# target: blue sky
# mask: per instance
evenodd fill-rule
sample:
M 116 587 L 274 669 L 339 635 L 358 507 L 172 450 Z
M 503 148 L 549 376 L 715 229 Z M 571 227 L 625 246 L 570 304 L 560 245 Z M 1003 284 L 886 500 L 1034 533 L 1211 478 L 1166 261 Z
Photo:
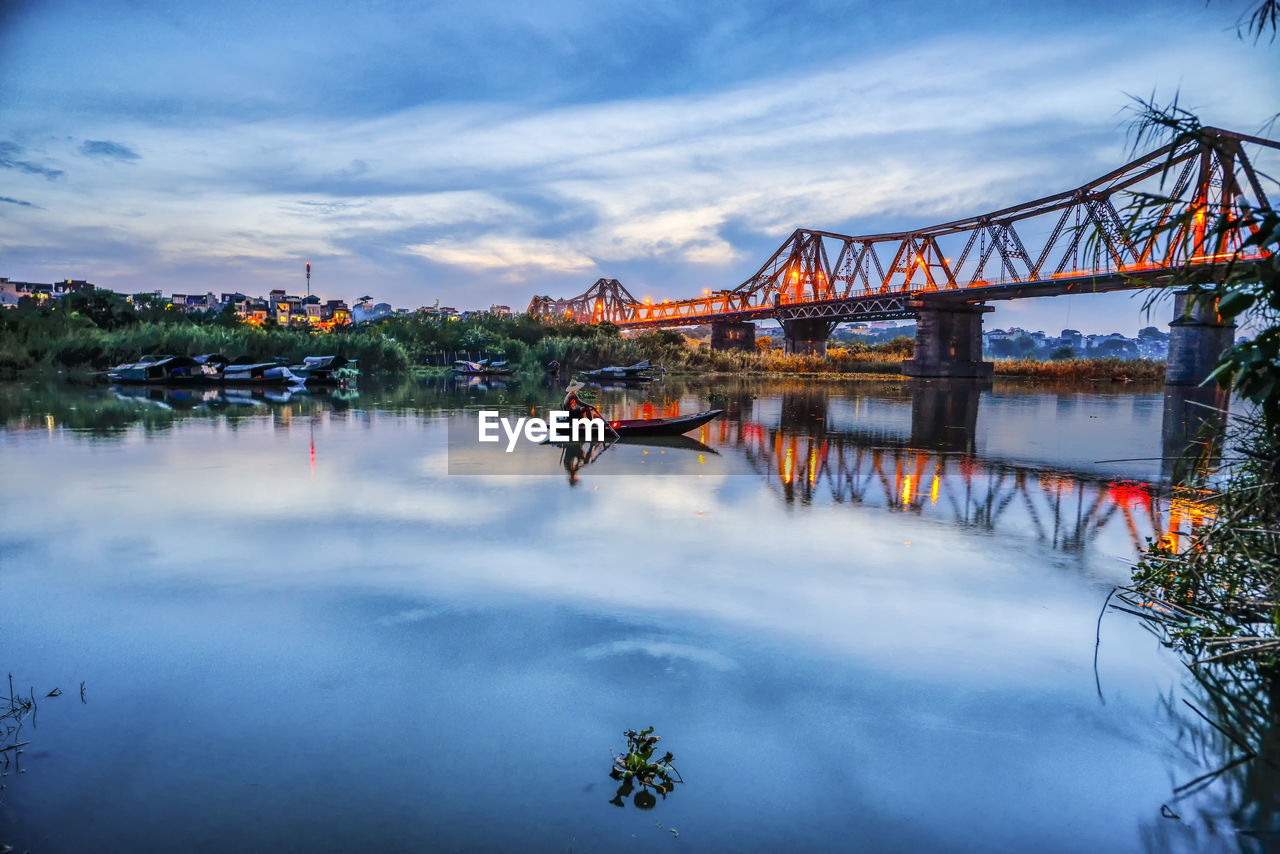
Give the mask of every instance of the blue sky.
M 533 293 L 572 296 L 601 276 L 619 278 L 637 295 L 675 298 L 739 284 L 798 226 L 857 234 L 911 227 L 982 212 L 1084 183 L 1126 161 L 1126 93 L 1170 98 L 1176 92 L 1209 123 L 1254 133 L 1280 106 L 1280 48 L 1240 41 L 1233 25 L 1246 5 L 1238 2 L 1037 3 L 467 2 L 44 2 L 0 4 L 0 275 L 29 280 L 85 278 L 119 290 L 301 290 L 306 260 L 318 294 L 351 298 L 367 293 L 398 305 L 525 306 Z M 1136 331 L 1142 298 L 1112 294 L 1002 303 L 987 325 Z

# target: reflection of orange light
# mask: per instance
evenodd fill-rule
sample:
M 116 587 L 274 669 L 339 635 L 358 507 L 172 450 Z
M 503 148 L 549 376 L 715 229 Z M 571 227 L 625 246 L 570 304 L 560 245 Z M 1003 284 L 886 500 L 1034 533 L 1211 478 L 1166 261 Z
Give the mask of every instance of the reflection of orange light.
M 1175 497 L 1170 502 L 1170 512 L 1168 530 L 1160 538 L 1161 545 L 1172 551 L 1177 551 L 1180 547 L 1180 537 L 1186 533 L 1194 533 L 1208 519 L 1214 518 L 1215 514 L 1213 508 L 1202 501 L 1193 498 Z M 1183 528 L 1184 523 L 1189 523 L 1189 531 Z
M 785 455 L 783 476 L 786 484 L 791 484 L 793 479 L 794 455 L 794 448 L 788 448 Z
M 936 473 L 933 477 L 930 490 L 930 500 L 931 504 L 936 504 L 937 502 L 939 491 L 940 478 Z
M 817 468 L 817 453 L 816 448 L 811 450 L 809 457 L 808 466 L 809 479 L 810 485 L 814 485 L 816 482 Z
M 1150 506 L 1150 493 L 1146 484 L 1122 481 L 1113 481 L 1108 486 L 1108 495 L 1114 503 L 1128 507 L 1141 506 Z
M 912 477 L 909 475 L 905 477 L 902 493 L 902 500 L 904 504 L 908 504 L 911 502 L 912 494 Z

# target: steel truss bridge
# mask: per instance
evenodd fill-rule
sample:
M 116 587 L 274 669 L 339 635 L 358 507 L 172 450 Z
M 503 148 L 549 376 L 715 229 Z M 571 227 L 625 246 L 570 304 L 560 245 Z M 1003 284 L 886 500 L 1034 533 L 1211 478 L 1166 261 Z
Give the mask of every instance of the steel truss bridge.
M 986 214 L 909 231 L 858 236 L 797 228 L 755 274 L 732 290 L 704 290 L 702 297 L 655 303 L 635 298 L 617 279 L 600 279 L 579 296 L 563 299 L 535 296 L 527 309 L 531 314 L 583 323 L 609 323 L 631 328 L 682 326 L 718 321 L 899 319 L 915 316 L 921 306 L 938 300 L 972 302 L 1140 288 L 1166 282 L 1178 273 L 1213 273 L 1233 257 L 1256 224 L 1215 234 L 1211 225 L 1224 216 L 1237 223 L 1243 206 L 1268 207 L 1268 198 L 1245 150 L 1246 144 L 1280 150 L 1280 142 L 1214 128 L 1205 128 L 1196 140 L 1166 145 L 1080 187 Z M 1144 193 L 1167 201 L 1147 207 L 1140 221 L 1123 214 L 1126 200 Z

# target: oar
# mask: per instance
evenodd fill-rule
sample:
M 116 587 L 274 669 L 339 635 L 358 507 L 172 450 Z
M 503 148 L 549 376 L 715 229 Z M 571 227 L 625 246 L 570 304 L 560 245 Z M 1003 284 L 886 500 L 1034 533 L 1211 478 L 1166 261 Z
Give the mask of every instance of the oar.
M 613 435 L 616 440 L 620 440 L 621 436 L 607 419 L 605 419 L 598 409 L 594 405 L 588 404 L 591 411 L 603 422 L 606 427 Z

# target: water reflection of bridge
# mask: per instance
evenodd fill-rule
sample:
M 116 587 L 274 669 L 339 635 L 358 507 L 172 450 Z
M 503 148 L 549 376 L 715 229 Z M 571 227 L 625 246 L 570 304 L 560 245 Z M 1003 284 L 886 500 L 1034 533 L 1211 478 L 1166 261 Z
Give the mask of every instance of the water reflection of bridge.
M 880 418 L 854 422 L 855 426 L 834 428 L 828 419 L 833 397 L 825 388 L 809 387 L 783 392 L 776 421 L 759 417 L 749 393 L 725 400 L 725 416 L 691 435 L 716 450 L 736 452 L 790 504 L 829 503 L 876 506 L 983 531 L 1019 526 L 1044 544 L 1061 551 L 1080 551 L 1109 527 L 1121 525 L 1135 550 L 1158 538 L 1176 547 L 1183 536 L 1203 522 L 1208 511 L 1198 490 L 1176 484 L 1176 462 L 1212 406 L 1220 405 L 1213 391 L 1171 389 L 1166 392 L 1163 424 L 1164 476 L 1147 480 L 1117 479 L 1094 470 L 1074 470 L 1059 463 L 1031 463 L 978 453 L 975 440 L 980 399 L 991 384 L 915 382 L 910 385 L 910 418 Z M 631 418 L 679 414 L 679 400 L 633 407 Z

